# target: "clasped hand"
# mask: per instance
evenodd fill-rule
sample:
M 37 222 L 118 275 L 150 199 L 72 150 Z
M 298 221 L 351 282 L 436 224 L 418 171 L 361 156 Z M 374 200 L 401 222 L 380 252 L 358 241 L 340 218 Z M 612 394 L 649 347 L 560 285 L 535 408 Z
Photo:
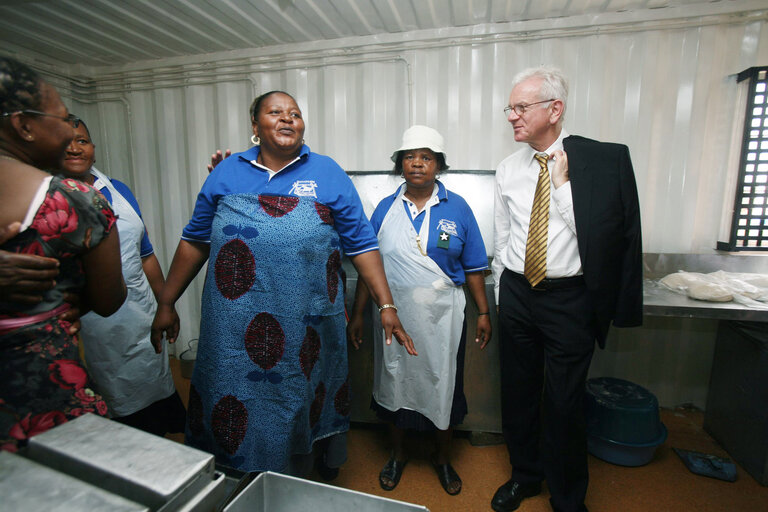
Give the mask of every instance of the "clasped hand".
M 567 154 L 562 150 L 556 150 L 548 157 L 555 162 L 553 167 L 552 165 L 551 176 L 552 182 L 556 189 L 569 181 L 568 163 Z

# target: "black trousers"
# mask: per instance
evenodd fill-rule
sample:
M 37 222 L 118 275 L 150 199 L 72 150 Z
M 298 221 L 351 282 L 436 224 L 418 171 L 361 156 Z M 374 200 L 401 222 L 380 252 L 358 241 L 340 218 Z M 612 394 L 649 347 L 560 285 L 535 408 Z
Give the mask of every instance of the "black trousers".
M 499 335 L 501 370 L 502 426 L 513 469 L 511 478 L 523 484 L 546 480 L 551 496 L 551 504 L 555 511 L 583 511 L 588 482 L 586 432 L 583 411 L 586 378 L 593 353 L 597 333 L 594 314 L 582 279 L 555 280 L 545 285 L 549 289 L 533 289 L 524 277 L 506 269 L 501 276 L 499 294 Z

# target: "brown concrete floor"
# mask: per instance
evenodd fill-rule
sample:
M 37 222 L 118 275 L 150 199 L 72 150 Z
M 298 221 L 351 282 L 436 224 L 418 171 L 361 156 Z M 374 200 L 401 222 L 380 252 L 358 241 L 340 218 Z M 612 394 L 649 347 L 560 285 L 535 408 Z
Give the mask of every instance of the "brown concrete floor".
M 691 511 L 704 512 L 768 512 L 768 487 L 762 486 L 742 468 L 738 466 L 738 480 L 732 483 L 692 474 L 671 448 L 675 447 L 727 457 L 727 453 L 703 430 L 703 412 L 688 410 L 661 410 L 661 418 L 669 433 L 667 441 L 658 448 L 650 464 L 640 467 L 620 467 L 589 456 L 590 484 L 586 504 L 591 512 Z M 510 470 L 506 448 L 502 445 L 472 446 L 466 436 L 459 432 L 453 444 L 452 464 L 463 480 L 463 490 L 458 496 L 449 496 L 443 491 L 429 462 L 432 445 L 429 437 L 411 435 L 406 442 L 411 456 L 398 488 L 390 492 L 382 490 L 378 483 L 378 473 L 389 457 L 385 430 L 375 425 L 353 425 L 348 437 L 348 460 L 332 484 L 356 491 L 425 506 L 430 512 L 453 512 L 490 511 L 490 501 L 496 489 L 508 479 Z M 546 488 L 541 495 L 525 500 L 519 510 L 523 512 L 545 512 L 550 510 Z M 181 377 L 177 359 L 171 359 L 177 387 L 186 404 L 190 381 Z M 310 478 L 322 481 L 314 471 Z M 181 442 L 181 436 L 171 436 Z

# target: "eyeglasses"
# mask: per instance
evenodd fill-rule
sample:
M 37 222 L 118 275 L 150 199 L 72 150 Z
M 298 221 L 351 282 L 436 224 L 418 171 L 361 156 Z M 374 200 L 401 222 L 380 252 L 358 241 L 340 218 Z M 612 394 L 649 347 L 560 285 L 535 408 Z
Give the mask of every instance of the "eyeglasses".
M 533 106 L 544 103 L 555 101 L 555 98 L 541 101 L 528 104 L 517 104 L 513 106 L 508 106 L 504 108 L 504 112 L 507 117 L 514 111 L 518 116 L 523 116 L 528 109 Z
M 12 112 L 6 112 L 1 114 L 0 117 L 8 117 L 16 113 L 31 115 L 36 115 L 41 116 L 52 117 L 57 118 L 71 124 L 73 128 L 77 128 L 81 122 L 80 118 L 70 113 L 68 116 L 59 116 L 42 112 L 40 111 L 29 109 L 25 109 L 27 110 L 23 110 Z

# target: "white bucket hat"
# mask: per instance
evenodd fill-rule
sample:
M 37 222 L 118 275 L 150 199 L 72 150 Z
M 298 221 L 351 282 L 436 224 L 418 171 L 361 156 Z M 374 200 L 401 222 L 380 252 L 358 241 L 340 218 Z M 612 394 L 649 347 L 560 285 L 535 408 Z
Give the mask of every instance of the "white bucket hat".
M 442 153 L 444 161 L 446 157 L 443 147 L 444 143 L 443 137 L 439 132 L 432 128 L 421 125 L 414 125 L 409 128 L 403 133 L 402 146 L 391 155 L 391 160 L 396 163 L 399 151 L 403 151 L 423 148 L 427 148 L 436 153 Z

